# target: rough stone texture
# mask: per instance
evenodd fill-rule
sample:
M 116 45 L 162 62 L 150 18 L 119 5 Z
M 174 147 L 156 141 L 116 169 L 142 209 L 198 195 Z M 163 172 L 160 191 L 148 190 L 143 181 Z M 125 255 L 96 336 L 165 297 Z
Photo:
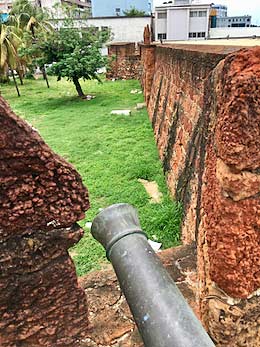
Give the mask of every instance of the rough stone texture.
M 91 273 L 79 279 L 81 285 L 85 290 L 88 298 L 91 328 L 86 339 L 82 342 L 81 347 L 144 347 L 125 299 L 121 291 L 117 281 L 116 276 L 110 264 L 107 268 L 101 271 Z M 195 301 L 196 284 L 197 280 L 196 275 L 196 251 L 194 245 L 177 247 L 158 253 L 159 257 L 171 276 L 177 284 L 182 293 L 195 312 L 198 312 Z
M 87 305 L 84 293 L 78 286 L 74 265 L 68 254 L 67 250 L 82 237 L 83 230 L 74 223 L 84 217 L 84 212 L 89 206 L 87 190 L 82 184 L 81 178 L 74 168 L 57 155 L 46 145 L 37 132 L 12 112 L 6 102 L 0 97 L 0 258 L 0 347 L 75 347 L 79 345 L 79 340 L 85 336 L 88 325 Z
M 204 155 L 204 147 L 205 137 L 203 133 L 206 127 L 203 107 L 205 101 L 204 88 L 204 81 L 207 76 L 224 56 L 223 54 L 205 53 L 194 51 L 189 51 L 166 46 L 154 46 L 150 47 L 141 47 L 144 52 L 144 59 L 142 53 L 142 60 L 145 65 L 143 69 L 143 77 L 144 93 L 148 102 L 148 112 L 154 131 L 157 145 L 169 188 L 173 196 L 182 201 L 184 208 L 184 216 L 182 230 L 182 240 L 186 244 L 196 240 L 199 221 L 199 209 L 195 208 L 199 204 Z M 151 66 L 152 78 L 147 78 Z
M 260 242 L 259 223 L 260 219 L 259 178 L 260 160 L 259 156 L 260 114 L 259 108 L 260 54 L 260 48 L 248 49 L 228 57 L 216 68 L 211 77 L 212 85 L 212 102 L 209 111 L 210 123 L 208 137 L 207 152 L 203 180 L 201 224 L 199 234 L 199 263 L 200 297 L 201 301 L 200 310 L 204 321 L 211 334 L 215 339 L 217 346 L 242 346 L 251 347 L 260 345 L 260 311 L 259 307 L 260 267 Z
M 144 33 L 143 35 L 144 41 L 143 41 L 145 45 L 150 45 L 151 43 L 151 32 L 150 27 L 148 24 L 144 29 Z
M 86 189 L 82 184 L 81 178 L 74 168 L 63 159 L 54 153 L 44 142 L 37 132 L 28 124 L 16 116 L 10 109 L 6 102 L 1 97 L 0 102 L 0 186 L 0 202 L 1 206 L 0 213 L 0 240 L 4 241 L 16 234 L 20 234 L 23 232 L 34 231 L 39 229 L 50 230 L 54 227 L 69 227 L 76 221 L 84 218 L 84 212 L 89 206 Z
M 205 166 L 202 209 L 202 230 L 207 236 L 211 279 L 217 283 L 230 296 L 241 298 L 245 298 L 260 287 L 260 201 L 259 197 L 260 189 L 260 104 L 259 93 L 260 71 L 260 48 L 244 50 L 234 55 L 230 55 L 214 72 L 214 88 L 211 92 L 215 92 L 214 98 L 217 105 L 217 110 L 213 106 L 210 116 L 211 122 L 208 135 L 209 139 Z
M 259 298 L 257 290 L 260 286 L 260 235 L 259 231 L 260 209 L 260 127 L 259 106 L 260 48 L 253 48 L 237 52 L 237 48 L 214 47 L 200 48 L 165 45 L 141 47 L 142 61 L 145 65 L 143 69 L 142 82 L 147 103 L 149 116 L 153 126 L 159 152 L 167 178 L 168 185 L 173 196 L 184 204 L 184 215 L 182 229 L 182 239 L 184 243 L 197 242 L 199 286 L 197 292 L 197 298 L 200 303 L 200 315 L 205 325 L 215 340 L 217 346 L 260 346 Z M 154 78 L 147 79 L 150 68 Z M 149 50 L 150 60 L 144 54 Z M 232 49 L 236 52 L 226 56 Z
M 152 83 L 154 75 L 155 61 L 155 53 L 154 55 L 155 46 L 153 45 L 142 45 L 140 46 L 141 52 L 141 63 L 142 69 L 141 82 L 145 99 L 146 104 L 148 105 L 151 93 Z
M 107 79 L 140 79 L 141 73 L 141 67 L 140 50 L 136 51 L 135 43 L 114 43 L 108 46 L 108 54 L 111 60 L 109 68 L 107 72 Z

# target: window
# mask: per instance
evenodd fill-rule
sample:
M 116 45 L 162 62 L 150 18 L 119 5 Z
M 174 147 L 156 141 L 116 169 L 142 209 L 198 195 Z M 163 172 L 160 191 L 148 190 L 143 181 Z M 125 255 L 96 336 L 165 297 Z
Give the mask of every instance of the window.
M 203 10 L 205 11 L 190 11 L 190 17 L 206 17 L 207 15 L 207 11 Z
M 121 9 L 119 8 L 115 8 L 115 12 L 117 16 L 120 16 Z
M 199 17 L 206 17 L 207 15 L 207 11 L 199 11 Z
M 167 12 L 158 12 L 157 18 L 160 19 L 166 19 L 167 17 Z
M 197 17 L 198 16 L 198 12 L 196 11 L 190 11 L 190 17 Z
M 189 38 L 204 38 L 206 37 L 206 33 L 204 32 L 189 32 Z
M 248 23 L 250 20 L 250 18 L 247 18 Z
M 158 33 L 158 40 L 165 40 L 166 38 L 166 33 Z
M 108 32 L 109 30 L 108 26 L 101 26 L 101 30 L 104 31 Z

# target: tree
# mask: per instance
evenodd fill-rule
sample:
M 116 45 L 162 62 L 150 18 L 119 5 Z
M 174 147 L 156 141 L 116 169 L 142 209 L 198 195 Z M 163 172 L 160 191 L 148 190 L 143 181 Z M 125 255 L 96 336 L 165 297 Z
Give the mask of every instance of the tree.
M 21 64 L 18 54 L 18 49 L 21 42 L 22 33 L 18 27 L 4 24 L 0 24 L 0 64 L 1 74 L 6 73 L 10 69 L 15 85 L 17 92 L 18 96 L 20 96 L 19 89 L 15 77 L 14 70 L 18 69 Z
M 49 73 L 57 76 L 58 80 L 64 77 L 73 82 L 80 97 L 84 97 L 84 93 L 81 87 L 79 80 L 81 78 L 89 80 L 94 79 L 100 80 L 97 71 L 100 68 L 104 67 L 106 64 L 106 57 L 102 56 L 101 51 L 101 47 L 109 39 L 109 33 L 106 31 L 99 31 L 94 28 L 82 29 L 77 29 L 73 27 L 73 23 L 66 25 L 59 30 L 52 33 L 44 44 L 43 50 L 46 58 L 45 62 L 52 65 L 48 70 Z
M 19 23 L 19 27 L 24 31 L 25 31 L 31 34 L 29 35 L 24 34 L 23 49 L 21 50 L 23 59 L 25 57 L 29 58 L 30 63 L 32 61 L 37 63 L 41 70 L 44 78 L 46 81 L 47 87 L 49 88 L 48 80 L 44 64 L 41 64 L 42 61 L 41 56 L 41 52 L 38 48 L 38 43 L 37 41 L 45 39 L 47 34 L 49 34 L 53 29 L 53 28 L 49 21 L 49 16 L 47 12 L 40 7 L 33 4 L 27 0 L 16 0 L 13 4 L 12 11 L 11 9 L 9 22 L 11 23 L 15 21 Z
M 132 17 L 145 16 L 147 15 L 145 11 L 141 10 L 139 10 L 136 8 L 132 6 L 131 5 L 130 9 L 128 9 L 124 11 L 123 12 L 125 16 Z

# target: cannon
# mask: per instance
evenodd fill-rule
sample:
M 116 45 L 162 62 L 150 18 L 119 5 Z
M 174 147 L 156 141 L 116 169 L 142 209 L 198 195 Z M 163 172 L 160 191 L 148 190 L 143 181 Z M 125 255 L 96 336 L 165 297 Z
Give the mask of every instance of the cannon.
M 93 237 L 103 245 L 106 251 L 107 258 L 111 261 L 122 289 L 134 318 L 141 336 L 146 347 L 213 347 L 214 344 L 189 306 L 174 282 L 149 244 L 146 234 L 142 231 L 136 209 L 132 206 L 128 204 L 120 203 L 111 206 L 103 210 L 97 215 L 92 224 L 91 231 Z

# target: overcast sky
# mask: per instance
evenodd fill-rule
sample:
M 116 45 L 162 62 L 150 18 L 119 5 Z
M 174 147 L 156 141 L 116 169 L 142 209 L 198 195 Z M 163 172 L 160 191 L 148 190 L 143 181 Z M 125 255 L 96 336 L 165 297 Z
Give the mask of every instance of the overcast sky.
M 200 3 L 211 3 L 227 5 L 228 9 L 228 15 L 232 16 L 233 15 L 242 15 L 247 14 L 252 15 L 252 24 L 255 24 L 260 25 L 260 0 L 223 0 L 215 1 L 201 0 Z M 155 6 L 161 5 L 164 1 L 169 1 L 167 0 L 153 0 Z

